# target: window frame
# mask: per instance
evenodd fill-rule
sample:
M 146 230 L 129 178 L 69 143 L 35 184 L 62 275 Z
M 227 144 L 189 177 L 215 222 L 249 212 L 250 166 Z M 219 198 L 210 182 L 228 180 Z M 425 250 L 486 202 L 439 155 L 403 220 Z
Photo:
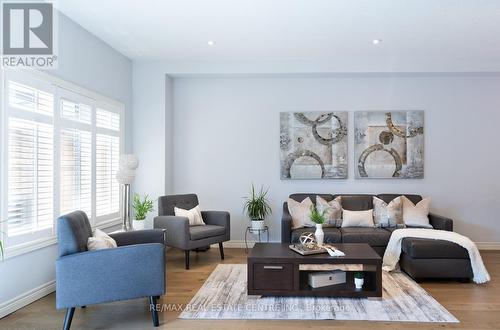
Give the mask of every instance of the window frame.
M 27 116 L 22 115 L 22 109 L 18 112 L 10 110 L 7 86 L 9 79 L 29 86 L 52 93 L 54 97 L 54 110 L 51 124 L 53 128 L 54 167 L 53 190 L 54 219 L 51 236 L 36 239 L 12 246 L 4 245 L 4 258 L 6 259 L 43 248 L 57 243 L 57 224 L 56 220 L 60 211 L 60 164 L 61 131 L 65 128 L 90 129 L 92 145 L 92 174 L 91 187 L 92 195 L 91 202 L 92 214 L 88 216 L 93 228 L 107 228 L 121 224 L 122 203 L 121 198 L 121 185 L 119 189 L 119 212 L 96 219 L 96 133 L 111 133 L 119 138 L 120 146 L 119 155 L 123 154 L 125 150 L 125 104 L 44 72 L 32 69 L 14 69 L 2 68 L 0 83 L 2 100 L 0 118 L 0 197 L 0 235 L 2 242 L 6 242 L 7 233 L 8 203 L 8 121 L 11 116 L 24 119 L 41 118 L 40 122 L 48 123 L 47 116 L 34 113 Z M 76 98 L 69 101 L 82 100 L 91 100 L 91 125 L 66 119 L 61 117 L 61 100 L 64 96 L 71 95 Z M 119 131 L 112 131 L 96 127 L 96 113 L 98 107 L 120 114 L 120 126 Z M 46 89 L 50 86 L 50 90 Z

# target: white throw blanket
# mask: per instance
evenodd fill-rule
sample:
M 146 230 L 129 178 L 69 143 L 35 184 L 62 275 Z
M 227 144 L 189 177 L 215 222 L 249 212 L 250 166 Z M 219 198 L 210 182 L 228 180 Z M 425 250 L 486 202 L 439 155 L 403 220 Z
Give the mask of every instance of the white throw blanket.
M 418 229 L 408 228 L 406 229 L 400 229 L 393 231 L 383 258 L 383 269 L 386 271 L 391 271 L 396 268 L 400 258 L 402 240 L 407 237 L 443 240 L 455 243 L 463 247 L 468 251 L 474 276 L 473 281 L 476 283 L 485 283 L 490 281 L 490 275 L 488 274 L 476 245 L 469 238 L 454 232 L 430 229 Z

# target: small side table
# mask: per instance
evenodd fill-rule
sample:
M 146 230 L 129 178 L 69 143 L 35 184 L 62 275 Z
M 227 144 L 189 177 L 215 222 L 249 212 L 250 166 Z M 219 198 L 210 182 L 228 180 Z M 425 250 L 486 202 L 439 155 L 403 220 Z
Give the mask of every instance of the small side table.
M 267 234 L 267 242 L 269 242 L 269 230 L 268 226 L 264 226 L 264 228 L 262 229 L 251 229 L 253 228 L 249 226 L 246 228 L 245 235 L 245 243 L 246 249 L 245 247 L 245 252 L 248 253 L 248 243 L 247 239 L 248 233 L 254 234 L 258 234 L 258 242 L 261 243 L 261 239 L 263 234 Z

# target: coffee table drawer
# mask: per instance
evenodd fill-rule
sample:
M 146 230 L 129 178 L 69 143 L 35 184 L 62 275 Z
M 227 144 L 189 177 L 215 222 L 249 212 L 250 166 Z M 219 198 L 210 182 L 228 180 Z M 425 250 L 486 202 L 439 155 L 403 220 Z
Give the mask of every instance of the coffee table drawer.
M 255 263 L 253 266 L 253 282 L 255 290 L 293 290 L 293 264 Z

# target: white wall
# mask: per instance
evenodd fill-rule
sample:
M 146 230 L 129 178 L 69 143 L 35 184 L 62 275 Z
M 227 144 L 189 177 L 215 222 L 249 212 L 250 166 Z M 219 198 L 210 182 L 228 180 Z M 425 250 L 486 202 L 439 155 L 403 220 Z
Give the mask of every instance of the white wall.
M 500 116 L 500 77 L 496 75 L 426 75 L 385 75 L 299 76 L 282 76 L 274 78 L 234 77 L 176 78 L 174 82 L 173 169 L 174 184 L 173 190 L 178 193 L 197 192 L 203 209 L 229 210 L 232 217 L 232 240 L 241 241 L 247 221 L 242 214 L 242 197 L 247 194 L 251 182 L 269 187 L 274 214 L 269 220 L 272 241 L 280 240 L 280 223 L 282 203 L 290 193 L 302 192 L 355 193 L 417 193 L 433 197 L 432 211 L 454 218 L 456 231 L 469 236 L 476 242 L 500 242 L 500 173 L 497 169 L 500 162 L 500 155 L 497 151 Z M 408 110 L 425 109 L 425 180 L 355 180 L 353 153 L 353 110 Z M 279 170 L 279 115 L 280 111 L 349 111 L 349 180 L 281 181 Z
M 73 22 L 64 15 L 59 15 L 59 66 L 57 70 L 46 71 L 51 74 L 124 103 L 126 110 L 126 150 L 130 151 L 132 147 L 131 140 L 131 99 L 132 68 L 131 61 Z M 43 287 L 49 290 L 55 278 L 55 260 L 57 256 L 57 246 L 53 245 L 33 252 L 12 258 L 0 262 L 0 318 L 3 311 L 9 310 L 11 303 L 18 302 L 27 293 L 36 288 Z

